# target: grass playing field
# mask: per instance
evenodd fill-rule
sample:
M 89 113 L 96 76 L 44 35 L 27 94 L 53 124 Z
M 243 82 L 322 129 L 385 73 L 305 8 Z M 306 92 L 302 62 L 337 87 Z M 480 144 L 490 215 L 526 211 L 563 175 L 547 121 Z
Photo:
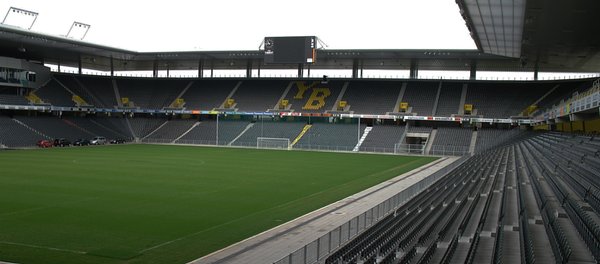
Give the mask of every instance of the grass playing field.
M 430 162 L 436 158 L 314 152 L 146 145 L 122 145 L 117 146 L 8 151 L 0 152 L 0 261 L 24 263 L 185 263 L 336 201 L 381 182 Z

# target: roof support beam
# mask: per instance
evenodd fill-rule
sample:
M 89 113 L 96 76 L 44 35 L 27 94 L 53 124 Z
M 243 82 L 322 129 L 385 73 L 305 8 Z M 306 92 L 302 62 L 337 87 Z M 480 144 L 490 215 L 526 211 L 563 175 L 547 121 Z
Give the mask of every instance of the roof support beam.
M 201 58 L 198 62 L 198 78 L 203 78 L 204 76 L 203 77 L 204 67 L 204 60 L 202 59 Z
M 477 62 L 476 60 L 472 60 L 470 64 L 470 80 L 475 80 L 476 78 L 477 66 Z
M 298 63 L 298 73 L 297 77 L 299 78 L 303 78 L 303 76 L 304 64 L 300 63 L 299 65 Z
M 159 77 L 158 76 L 158 61 L 156 60 L 154 60 L 153 65 L 153 72 L 152 76 L 155 78 Z
M 352 70 L 352 78 L 357 79 L 355 78 L 359 78 L 359 61 L 358 59 L 354 59 L 353 61 Z
M 361 59 L 360 66 L 360 78 L 363 78 L 364 65 L 364 61 L 362 60 Z
M 418 77 L 418 60 L 416 59 L 411 59 L 410 65 L 410 69 L 409 76 L 411 79 L 417 79 Z
M 252 65 L 253 63 L 251 59 L 250 58 L 247 62 L 246 71 L 246 78 L 250 78 L 254 77 L 252 75 L 252 69 L 253 65 Z

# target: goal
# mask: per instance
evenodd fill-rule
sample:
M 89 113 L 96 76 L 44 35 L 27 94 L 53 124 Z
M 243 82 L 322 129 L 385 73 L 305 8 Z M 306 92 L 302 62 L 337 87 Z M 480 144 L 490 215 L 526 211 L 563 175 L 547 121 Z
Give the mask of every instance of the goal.
M 287 138 L 273 138 L 261 137 L 257 137 L 257 148 L 278 149 L 291 149 L 290 142 L 291 141 Z
M 394 146 L 394 154 L 420 154 L 424 155 L 425 149 L 425 145 L 417 144 L 406 144 L 396 143 Z

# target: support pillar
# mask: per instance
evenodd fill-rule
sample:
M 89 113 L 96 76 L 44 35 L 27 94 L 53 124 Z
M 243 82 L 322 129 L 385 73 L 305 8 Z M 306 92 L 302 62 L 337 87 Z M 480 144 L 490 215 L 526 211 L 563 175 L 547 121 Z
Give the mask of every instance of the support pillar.
M 355 79 L 359 77 L 359 61 L 358 59 L 354 59 L 353 61 L 352 70 L 352 78 Z
M 409 77 L 412 79 L 417 79 L 418 77 L 418 60 L 416 59 L 411 59 L 410 66 L 410 70 Z
M 364 67 L 364 63 L 361 59 L 360 68 L 360 76 L 361 80 L 363 77 Z
M 475 80 L 476 78 L 477 67 L 477 63 L 476 60 L 472 60 L 470 64 L 470 80 Z
M 198 63 L 198 78 L 203 78 L 204 76 L 203 77 L 204 67 L 204 60 L 199 60 Z
M 246 78 L 252 78 L 252 60 L 248 60 L 247 62 L 246 69 Z
M 537 62 L 536 63 L 534 67 L 534 80 L 536 80 L 537 82 L 538 78 L 539 66 Z
M 159 77 L 158 76 L 158 62 L 156 59 L 153 63 L 153 72 L 152 74 L 153 78 Z
M 297 77 L 299 78 L 303 78 L 303 73 L 304 65 L 300 63 L 299 65 L 298 63 L 298 73 Z
M 110 76 L 113 77 L 114 75 L 114 60 L 112 56 L 110 58 Z
M 82 62 L 81 55 L 78 60 L 78 74 L 81 75 L 82 73 Z

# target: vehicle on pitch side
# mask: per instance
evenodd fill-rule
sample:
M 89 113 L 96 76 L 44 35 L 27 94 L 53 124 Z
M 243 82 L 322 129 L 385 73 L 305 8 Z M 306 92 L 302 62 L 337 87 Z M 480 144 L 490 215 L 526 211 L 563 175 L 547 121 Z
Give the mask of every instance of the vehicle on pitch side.
M 35 144 L 39 147 L 42 148 L 48 148 L 53 147 L 53 142 L 49 140 L 40 140 Z
M 125 143 L 125 139 L 119 138 L 117 139 L 112 139 L 110 142 L 110 144 L 123 144 Z
M 75 146 L 86 146 L 90 145 L 90 140 L 84 139 L 78 139 L 73 142 L 74 147 Z
M 54 140 L 53 145 L 55 147 L 67 147 L 71 145 L 71 142 L 68 140 L 63 138 L 59 138 Z
M 105 137 L 97 136 L 90 140 L 90 144 L 93 145 L 103 145 L 107 143 L 107 141 Z

